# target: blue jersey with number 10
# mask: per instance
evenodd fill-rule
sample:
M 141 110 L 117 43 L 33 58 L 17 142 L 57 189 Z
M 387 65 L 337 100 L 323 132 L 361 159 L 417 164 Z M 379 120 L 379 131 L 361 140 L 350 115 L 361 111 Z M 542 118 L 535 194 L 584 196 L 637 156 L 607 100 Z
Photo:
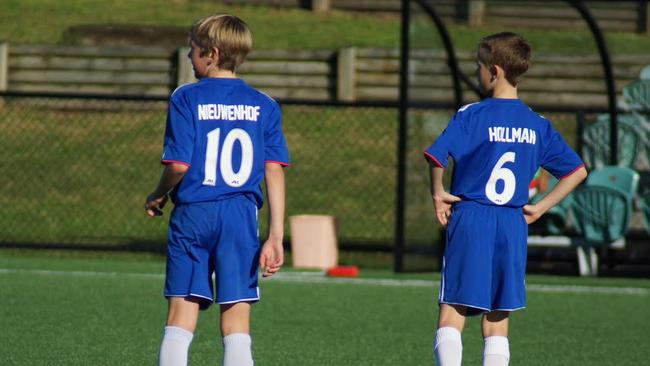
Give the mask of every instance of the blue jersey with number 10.
M 454 170 L 453 181 L 450 193 L 466 200 L 475 201 L 482 204 L 515 207 L 521 207 L 528 202 L 528 187 L 539 165 L 558 178 L 566 176 L 583 166 L 581 159 L 566 143 L 548 120 L 539 115 L 518 99 L 503 99 L 489 98 L 481 102 L 467 105 L 458 110 L 438 139 L 424 152 L 427 157 L 443 168 L 447 166 L 448 156 L 454 159 Z
M 242 79 L 216 78 L 204 78 L 195 83 L 181 86 L 173 94 L 170 100 L 164 143 L 163 163 L 180 163 L 191 167 L 171 194 L 175 204 L 182 203 L 214 201 L 237 195 L 250 196 L 260 208 L 263 202 L 260 184 L 264 176 L 264 166 L 266 161 L 288 166 L 289 157 L 285 139 L 281 127 L 281 112 L 278 105 L 273 99 L 249 86 Z

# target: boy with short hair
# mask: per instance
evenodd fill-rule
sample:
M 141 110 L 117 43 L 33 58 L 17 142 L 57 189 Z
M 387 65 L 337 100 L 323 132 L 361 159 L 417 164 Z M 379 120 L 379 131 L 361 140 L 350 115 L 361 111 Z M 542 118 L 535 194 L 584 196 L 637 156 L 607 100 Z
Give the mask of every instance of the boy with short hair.
M 263 276 L 272 276 L 283 265 L 284 205 L 285 190 L 283 167 L 289 165 L 289 156 L 281 125 L 281 112 L 276 102 L 236 77 L 236 69 L 243 61 L 251 48 L 252 40 L 251 33 L 243 21 L 231 15 L 211 15 L 195 21 L 191 29 L 191 50 L 189 56 L 198 82 L 179 87 L 170 98 L 162 161 L 165 167 L 157 187 L 146 199 L 145 210 L 149 216 L 160 216 L 170 193 L 175 206 L 170 219 L 168 238 L 166 279 L 164 294 L 168 301 L 168 316 L 159 356 L 159 366 L 187 365 L 188 351 L 198 319 L 199 310 L 207 309 L 215 300 L 220 306 L 220 322 L 224 348 L 223 365 L 228 366 L 253 365 L 250 331 L 250 305 L 259 300 L 257 277 L 258 265 L 262 267 Z M 263 178 L 266 184 L 270 215 L 269 237 L 260 250 L 258 230 L 257 212 L 263 201 L 260 185 Z M 213 291 L 212 276 L 216 279 L 216 297 Z
M 531 53 L 529 44 L 517 34 L 505 32 L 485 37 L 479 43 L 477 56 L 479 84 L 492 97 L 460 108 L 439 137 L 424 153 L 430 164 L 432 175 L 432 193 L 437 219 L 447 230 L 448 241 L 444 256 L 439 300 L 440 308 L 434 350 L 437 364 L 442 366 L 461 365 L 462 351 L 461 335 L 467 315 L 482 314 L 482 331 L 484 339 L 484 366 L 507 365 L 509 361 L 508 324 L 509 312 L 525 307 L 525 274 L 528 224 L 535 221 L 550 208 L 559 202 L 585 178 L 587 174 L 581 159 L 565 142 L 548 120 L 534 112 L 517 97 L 518 78 L 527 71 Z M 547 196 L 535 205 L 528 205 L 528 186 L 540 165 L 561 180 Z M 453 182 L 450 193 L 445 192 L 443 185 L 443 174 L 449 155 L 455 160 Z

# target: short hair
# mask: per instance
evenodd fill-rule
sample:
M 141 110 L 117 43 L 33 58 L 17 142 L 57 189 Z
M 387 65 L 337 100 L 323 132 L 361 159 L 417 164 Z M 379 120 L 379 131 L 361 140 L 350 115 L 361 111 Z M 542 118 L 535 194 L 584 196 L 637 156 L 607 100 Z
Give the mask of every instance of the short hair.
M 510 32 L 502 32 L 485 37 L 480 40 L 478 48 L 477 57 L 478 61 L 489 67 L 497 65 L 504 69 L 506 78 L 511 85 L 517 86 L 520 76 L 524 74 L 528 69 L 531 57 L 531 48 L 527 41 L 517 34 Z
M 237 67 L 242 64 L 252 47 L 252 35 L 245 22 L 239 18 L 235 16 L 224 14 L 214 14 L 199 19 L 191 26 L 190 41 L 195 43 L 201 49 L 201 55 L 208 54 L 213 47 L 219 49 L 219 60 L 217 65 L 219 68 L 229 70 L 234 72 Z

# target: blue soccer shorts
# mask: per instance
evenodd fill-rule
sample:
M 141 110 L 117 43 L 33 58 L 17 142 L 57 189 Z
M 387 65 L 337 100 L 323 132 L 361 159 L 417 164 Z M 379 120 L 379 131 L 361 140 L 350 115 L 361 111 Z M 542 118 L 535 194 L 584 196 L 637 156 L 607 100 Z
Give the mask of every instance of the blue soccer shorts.
M 444 256 L 439 301 L 441 303 L 467 306 L 468 316 L 496 310 L 512 311 L 524 308 L 526 303 L 525 284 L 525 274 L 527 255 L 527 244 L 528 228 L 521 208 L 482 205 L 471 201 L 463 201 L 454 205 L 447 231 L 447 245 Z
M 258 268 L 260 248 L 258 233 L 257 207 L 253 201 L 243 196 L 237 196 L 217 201 L 182 204 L 176 206 L 172 213 L 169 226 L 168 238 L 166 276 L 164 297 L 194 297 L 200 300 L 201 309 L 206 309 L 215 301 L 220 304 L 243 302 L 254 302 L 259 300 L 258 275 Z M 216 298 L 213 281 L 213 274 L 216 281 Z

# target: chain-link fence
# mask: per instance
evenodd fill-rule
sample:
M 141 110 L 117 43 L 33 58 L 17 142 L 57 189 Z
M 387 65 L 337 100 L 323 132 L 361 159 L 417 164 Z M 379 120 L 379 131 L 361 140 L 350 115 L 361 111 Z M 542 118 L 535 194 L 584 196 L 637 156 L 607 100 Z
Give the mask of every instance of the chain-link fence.
M 86 246 L 161 249 L 166 237 L 166 219 L 150 219 L 141 211 L 145 196 L 156 185 L 161 169 L 160 161 L 167 101 L 44 96 L 4 95 L 0 112 L 2 140 L 0 147 L 4 175 L 0 199 L 3 208 L 0 214 L 0 243 L 48 246 Z M 395 217 L 397 108 L 376 106 L 352 106 L 304 105 L 283 105 L 284 128 L 292 158 L 292 166 L 286 170 L 287 192 L 287 216 L 301 214 L 326 214 L 336 216 L 339 226 L 339 239 L 343 245 L 364 246 L 380 245 L 389 249 L 393 242 Z M 266 232 L 266 210 L 261 211 L 261 234 Z
M 162 251 L 166 238 L 167 214 L 162 220 L 145 217 L 141 207 L 146 195 L 155 186 L 162 168 L 159 162 L 162 145 L 167 102 L 159 99 L 113 99 L 50 95 L 32 96 L 6 94 L 0 98 L 0 150 L 4 175 L 0 192 L 0 226 L 0 246 L 78 247 Z M 390 251 L 394 249 L 396 221 L 401 217 L 404 225 L 404 247 L 403 268 L 409 270 L 438 268 L 440 230 L 436 223 L 429 191 L 429 173 L 422 152 L 444 128 L 454 111 L 450 108 L 411 108 L 408 113 L 406 157 L 403 163 L 406 171 L 404 212 L 401 216 L 397 210 L 398 132 L 398 110 L 397 106 L 285 103 L 283 107 L 284 129 L 291 155 L 292 166 L 286 170 L 287 194 L 287 215 L 323 214 L 336 216 L 341 249 Z M 569 143 L 577 148 L 580 134 L 575 112 L 547 114 Z M 265 235 L 267 227 L 267 211 L 263 209 L 260 215 L 260 232 Z M 290 241 L 287 219 L 286 235 Z

